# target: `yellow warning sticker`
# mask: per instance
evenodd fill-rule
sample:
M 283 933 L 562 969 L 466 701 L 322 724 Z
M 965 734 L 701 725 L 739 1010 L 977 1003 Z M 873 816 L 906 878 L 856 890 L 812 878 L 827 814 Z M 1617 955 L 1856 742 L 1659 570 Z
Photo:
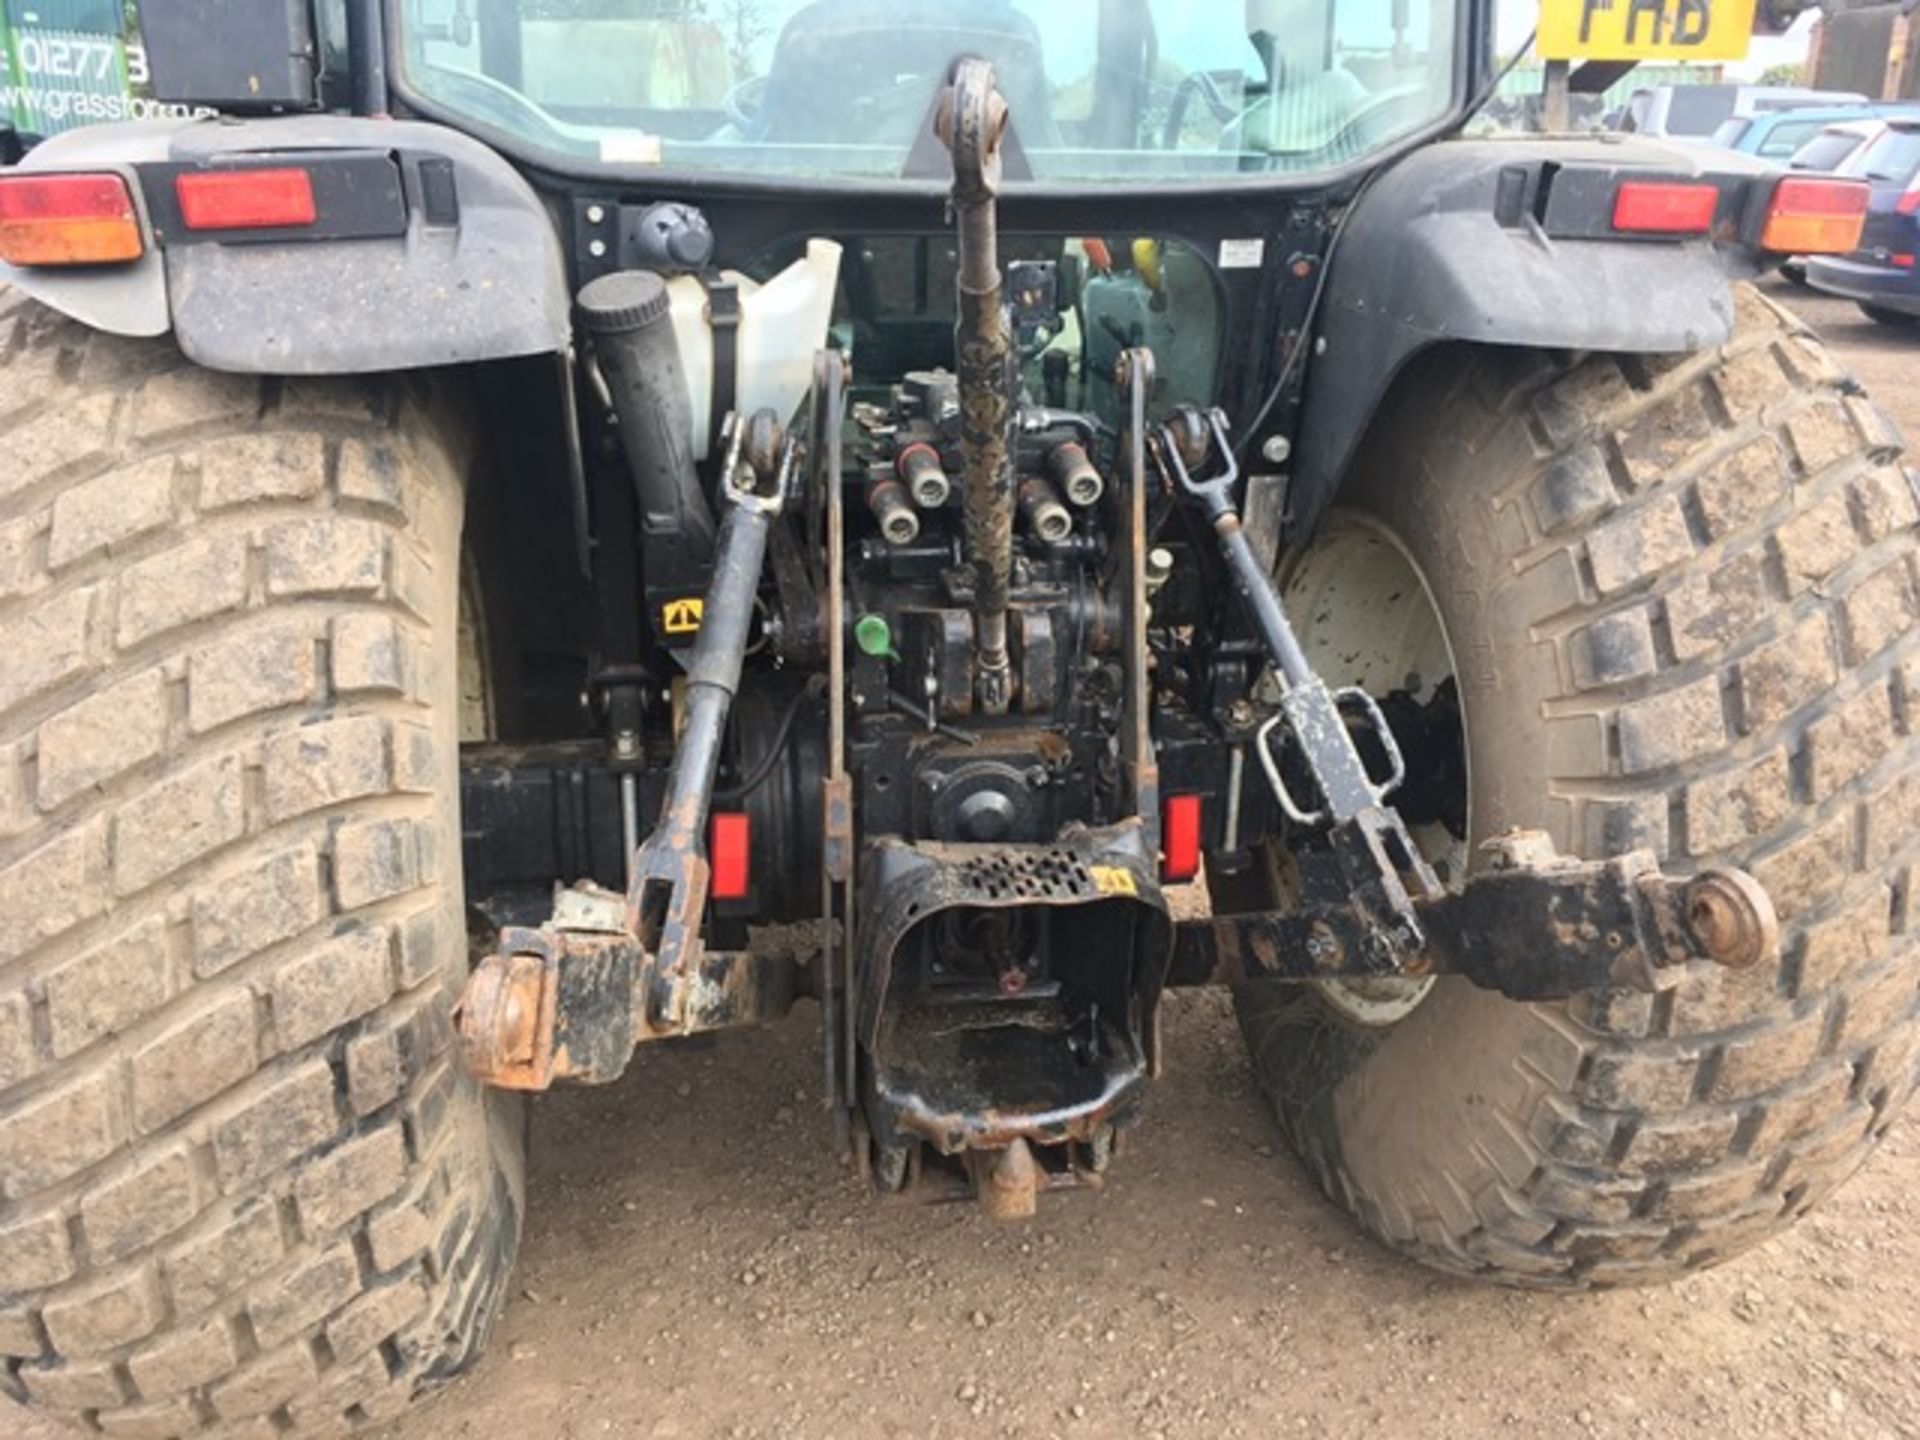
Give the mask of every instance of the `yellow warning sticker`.
M 702 621 L 704 608 L 704 599 L 695 597 L 666 602 L 662 608 L 662 630 L 669 635 L 684 635 L 698 632 Z
M 1104 895 L 1137 897 L 1138 891 L 1133 873 L 1125 868 L 1105 866 L 1089 866 L 1089 872 L 1098 891 Z

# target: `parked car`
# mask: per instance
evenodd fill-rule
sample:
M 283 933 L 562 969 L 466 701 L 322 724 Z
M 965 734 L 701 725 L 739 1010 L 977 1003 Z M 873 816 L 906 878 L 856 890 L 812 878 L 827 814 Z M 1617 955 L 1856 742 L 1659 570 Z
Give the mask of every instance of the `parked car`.
M 1826 125 L 1818 134 L 1801 145 L 1788 160 L 1787 167 L 1791 171 L 1811 173 L 1836 173 L 1869 141 L 1885 128 L 1886 120 L 1877 117 L 1866 119 L 1856 119 Z
M 1825 126 L 1819 134 L 1801 146 L 1791 157 L 1786 168 L 1794 172 L 1811 174 L 1843 172 L 1848 162 L 1861 152 L 1862 148 L 1886 128 L 1886 119 L 1876 118 L 1845 121 Z M 1806 286 L 1806 257 L 1795 255 L 1781 262 L 1777 270 L 1786 279 L 1798 286 Z
M 1823 135 L 1829 125 L 1855 123 L 1871 127 L 1878 121 L 1903 115 L 1920 117 L 1920 106 L 1845 105 L 1835 106 L 1820 105 L 1728 118 L 1713 133 L 1709 143 L 1783 166 L 1788 164 L 1805 144 Z M 1831 169 L 1831 165 L 1816 168 Z
M 1807 261 L 1807 280 L 1815 289 L 1854 300 L 1868 317 L 1883 324 L 1912 325 L 1920 322 L 1920 270 L 1916 270 L 1916 255 L 1920 253 L 1920 116 L 1894 119 L 1843 164 L 1842 172 L 1861 176 L 1872 184 L 1867 215 L 1858 248 L 1845 257 L 1819 257 Z
M 1870 97 L 1857 92 L 1819 91 L 1792 86 L 1723 85 L 1651 86 L 1636 90 L 1628 101 L 1617 128 L 1631 132 L 1680 138 L 1709 139 L 1727 120 L 1812 107 L 1867 106 Z

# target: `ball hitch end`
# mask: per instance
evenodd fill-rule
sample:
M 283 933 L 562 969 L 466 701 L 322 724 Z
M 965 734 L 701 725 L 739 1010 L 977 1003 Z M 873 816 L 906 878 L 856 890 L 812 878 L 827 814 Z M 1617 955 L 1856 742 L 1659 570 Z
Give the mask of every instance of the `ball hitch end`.
M 1701 957 L 1734 970 L 1746 970 L 1779 953 L 1779 923 L 1773 904 L 1763 887 L 1744 870 L 1718 869 L 1703 872 L 1687 883 L 1684 899 L 1684 914 L 1687 931 Z
M 552 1080 L 553 972 L 538 954 L 502 953 L 488 956 L 474 970 L 454 1012 L 453 1021 L 463 1063 L 470 1074 L 483 1083 L 512 1090 L 544 1090 Z

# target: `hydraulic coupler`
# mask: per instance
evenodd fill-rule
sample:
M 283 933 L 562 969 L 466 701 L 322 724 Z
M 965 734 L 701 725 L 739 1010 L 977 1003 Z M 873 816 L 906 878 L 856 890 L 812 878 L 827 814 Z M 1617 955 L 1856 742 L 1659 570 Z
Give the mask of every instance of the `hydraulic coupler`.
M 1296 980 L 1456 974 L 1517 999 L 1549 999 L 1600 987 L 1663 988 L 1669 967 L 1698 958 L 1737 968 L 1755 964 L 1777 948 L 1777 919 L 1764 889 L 1742 870 L 1707 871 L 1683 881 L 1662 876 L 1650 851 L 1594 863 L 1561 858 L 1544 835 L 1527 831 L 1490 842 L 1494 865 L 1453 893 L 1442 886 L 1387 798 L 1406 776 L 1406 764 L 1378 703 L 1358 686 L 1333 690 L 1315 673 L 1285 613 L 1279 592 L 1251 548 L 1234 505 L 1238 474 L 1222 412 L 1182 408 L 1151 439 L 1150 452 L 1167 485 L 1203 509 L 1272 662 L 1281 693 L 1278 710 L 1257 732 L 1256 749 L 1280 810 L 1307 842 L 1295 854 L 1308 900 L 1288 910 L 1186 922 L 1179 927 L 1170 984 L 1190 984 L 1264 978 Z M 1356 724 L 1374 733 L 1389 772 L 1378 780 L 1369 771 L 1352 732 Z M 1299 797 L 1282 766 L 1276 743 L 1284 744 L 1317 793 Z
M 793 992 L 790 961 L 746 952 L 704 955 L 701 936 L 710 880 L 706 833 L 722 743 L 741 673 L 771 525 L 783 507 L 795 467 L 795 444 L 768 410 L 730 429 L 720 487 L 723 515 L 699 632 L 687 663 L 684 720 L 659 820 L 635 856 L 626 898 L 588 886 L 562 892 L 552 919 L 538 929 L 506 928 L 498 952 L 475 968 L 458 1007 L 457 1022 L 467 1066 L 479 1079 L 508 1089 L 543 1089 L 557 1079 L 599 1084 L 618 1078 L 638 1042 L 784 1014 Z

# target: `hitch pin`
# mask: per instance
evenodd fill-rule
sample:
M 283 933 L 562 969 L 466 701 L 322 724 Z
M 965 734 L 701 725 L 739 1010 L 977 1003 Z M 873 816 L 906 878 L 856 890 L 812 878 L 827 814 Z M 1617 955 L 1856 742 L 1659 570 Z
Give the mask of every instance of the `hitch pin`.
M 625 883 L 627 890 L 632 891 L 637 873 L 637 855 L 639 843 L 639 827 L 637 777 L 630 771 L 621 774 L 619 788 L 623 850 L 625 861 Z

